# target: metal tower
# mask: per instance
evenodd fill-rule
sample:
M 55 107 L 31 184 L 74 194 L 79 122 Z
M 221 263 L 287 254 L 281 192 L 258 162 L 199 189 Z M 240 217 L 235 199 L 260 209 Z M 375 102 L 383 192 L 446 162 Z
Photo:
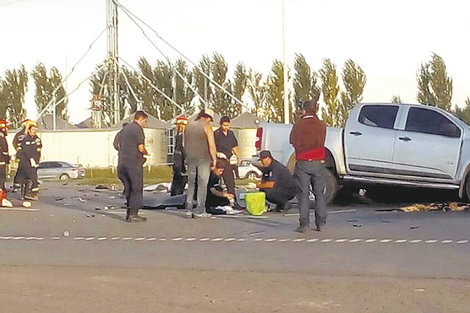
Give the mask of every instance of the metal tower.
M 109 77 L 110 103 L 113 108 L 113 115 L 114 121 L 111 121 L 115 124 L 120 121 L 120 100 L 118 84 L 119 71 L 118 54 L 118 17 L 117 6 L 114 0 L 107 0 L 107 41 L 108 59 L 111 63 L 108 68 L 110 72 L 109 73 Z

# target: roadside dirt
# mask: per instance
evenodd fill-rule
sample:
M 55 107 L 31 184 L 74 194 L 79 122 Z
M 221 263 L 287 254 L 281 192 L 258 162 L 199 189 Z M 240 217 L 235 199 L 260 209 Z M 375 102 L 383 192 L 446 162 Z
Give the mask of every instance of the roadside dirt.
M 107 268 L 85 267 L 12 266 L 0 266 L 0 296 L 1 312 L 17 313 L 32 312 L 66 312 L 70 313 L 87 312 L 282 312 L 290 313 L 301 312 L 385 312 L 393 313 L 412 312 L 468 312 L 470 305 L 470 282 L 463 280 L 425 279 L 412 279 L 315 276 L 307 274 L 244 272 L 197 271 L 191 270 Z

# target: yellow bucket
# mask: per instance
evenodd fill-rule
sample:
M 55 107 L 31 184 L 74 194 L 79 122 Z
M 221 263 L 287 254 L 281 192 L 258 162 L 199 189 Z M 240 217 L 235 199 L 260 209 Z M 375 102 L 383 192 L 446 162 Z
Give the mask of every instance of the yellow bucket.
M 265 201 L 265 193 L 263 192 L 253 192 L 245 194 L 246 211 L 247 210 L 251 215 L 259 216 L 263 214 L 267 211 Z

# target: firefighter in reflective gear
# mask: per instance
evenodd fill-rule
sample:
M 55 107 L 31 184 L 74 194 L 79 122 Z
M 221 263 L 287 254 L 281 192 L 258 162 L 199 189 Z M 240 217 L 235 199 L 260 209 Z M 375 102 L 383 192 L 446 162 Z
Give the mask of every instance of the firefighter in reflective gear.
M 0 187 L 4 192 L 5 190 L 5 182 L 6 180 L 7 168 L 10 162 L 10 158 L 7 140 L 6 139 L 8 128 L 8 124 L 6 120 L 2 119 L 0 121 Z
M 173 164 L 173 178 L 171 186 L 171 196 L 183 194 L 185 186 L 188 180 L 186 166 L 185 162 L 184 137 L 184 132 L 186 128 L 188 121 L 188 115 L 181 115 L 176 117 L 176 130 L 174 151 Z
M 10 158 L 8 144 L 6 138 L 8 130 L 8 124 L 6 120 L 2 119 L 0 121 L 0 205 L 4 207 L 12 207 L 12 203 L 7 199 L 7 192 L 5 188 L 5 184 L 8 168 L 10 162 Z
M 21 144 L 24 139 L 26 135 L 26 129 L 30 127 L 30 125 L 35 125 L 35 122 L 29 119 L 25 119 L 22 123 L 22 127 L 21 130 L 16 133 L 13 139 L 12 143 L 17 153 L 21 145 Z M 18 171 L 17 171 L 14 178 L 13 184 L 13 188 L 12 192 L 17 192 L 15 191 L 21 188 L 20 184 L 18 181 Z M 19 158 L 17 154 L 15 160 L 17 162 L 19 162 Z
M 26 128 L 26 135 L 19 148 L 18 153 L 18 157 L 20 161 L 18 169 L 18 175 L 17 179 L 21 186 L 21 193 L 20 200 L 38 200 L 37 194 L 39 190 L 38 186 L 37 171 L 41 154 L 42 144 L 41 140 L 37 135 L 37 128 L 36 123 L 29 123 Z

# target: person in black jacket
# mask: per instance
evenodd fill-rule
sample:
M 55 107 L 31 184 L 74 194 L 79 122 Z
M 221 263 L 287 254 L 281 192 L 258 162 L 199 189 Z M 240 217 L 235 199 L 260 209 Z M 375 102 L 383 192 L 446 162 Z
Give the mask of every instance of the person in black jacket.
M 145 138 L 143 130 L 147 122 L 148 116 L 144 111 L 137 111 L 134 116 L 134 120 L 121 130 L 119 137 L 118 178 L 122 179 L 126 190 L 128 190 L 128 207 L 126 217 L 126 222 L 143 222 L 147 219 L 138 215 L 138 211 L 142 208 L 143 194 L 143 165 L 146 160 L 145 156 L 148 155 L 145 145 Z
M 258 188 L 266 194 L 266 200 L 277 205 L 275 211 L 280 212 L 290 209 L 291 207 L 289 200 L 293 199 L 296 195 L 298 190 L 298 185 L 293 176 L 287 168 L 279 162 L 273 158 L 271 152 L 267 150 L 260 151 L 260 160 L 261 164 L 257 163 L 252 163 L 262 171 L 262 179 L 257 185 Z

